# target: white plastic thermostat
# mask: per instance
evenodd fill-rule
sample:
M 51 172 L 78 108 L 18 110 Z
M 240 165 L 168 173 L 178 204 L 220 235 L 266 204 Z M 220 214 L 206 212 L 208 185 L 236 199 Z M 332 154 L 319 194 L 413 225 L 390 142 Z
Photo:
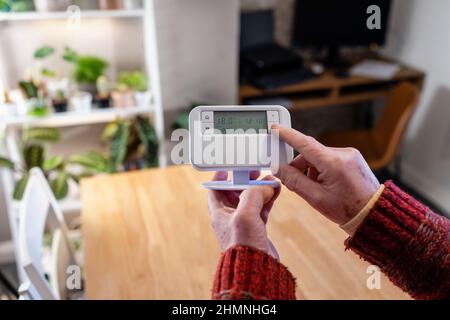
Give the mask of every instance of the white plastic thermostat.
M 278 139 L 277 134 L 270 132 L 273 124 L 280 124 L 286 127 L 291 127 L 291 119 L 288 110 L 281 106 L 200 106 L 192 110 L 189 117 L 190 153 L 191 164 L 199 171 L 233 171 L 233 181 L 212 181 L 203 184 L 205 188 L 216 190 L 243 190 L 255 185 L 271 185 L 279 188 L 279 182 L 273 181 L 250 180 L 250 171 L 269 169 L 275 173 L 280 166 L 291 162 L 293 158 L 293 151 L 291 147 Z

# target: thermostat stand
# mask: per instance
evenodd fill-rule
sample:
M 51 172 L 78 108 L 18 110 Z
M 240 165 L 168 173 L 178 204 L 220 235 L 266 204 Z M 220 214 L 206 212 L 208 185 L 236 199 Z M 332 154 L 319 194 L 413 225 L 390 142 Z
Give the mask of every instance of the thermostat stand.
M 244 170 L 237 170 L 233 172 L 233 176 L 232 181 L 211 181 L 202 184 L 205 188 L 210 190 L 227 191 L 242 191 L 255 186 L 270 186 L 274 188 L 279 188 L 281 184 L 277 181 L 271 180 L 250 180 L 250 171 Z

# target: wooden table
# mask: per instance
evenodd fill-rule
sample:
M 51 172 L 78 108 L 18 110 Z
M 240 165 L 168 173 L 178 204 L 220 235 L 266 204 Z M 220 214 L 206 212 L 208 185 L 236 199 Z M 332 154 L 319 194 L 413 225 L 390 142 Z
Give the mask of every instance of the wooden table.
M 88 299 L 209 299 L 214 273 L 220 252 L 210 224 L 205 191 L 200 184 L 211 177 L 211 173 L 200 173 L 188 166 L 181 166 L 133 173 L 100 176 L 83 180 L 81 187 L 85 259 L 86 295 Z M 366 286 L 368 264 L 359 259 L 354 253 L 344 250 L 345 233 L 332 223 L 325 219 L 296 195 L 284 189 L 271 214 L 269 225 L 269 235 L 278 249 L 283 263 L 287 265 L 298 281 L 297 297 L 309 299 L 404 299 L 408 297 L 382 276 L 381 290 L 369 290 Z

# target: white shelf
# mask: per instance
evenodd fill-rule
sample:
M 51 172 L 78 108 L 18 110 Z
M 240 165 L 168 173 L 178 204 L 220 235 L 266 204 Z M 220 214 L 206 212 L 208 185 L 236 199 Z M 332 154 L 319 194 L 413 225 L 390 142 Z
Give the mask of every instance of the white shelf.
M 56 20 L 67 19 L 71 15 L 65 11 L 51 12 L 39 12 L 31 11 L 29 12 L 12 12 L 0 13 L 0 21 L 28 21 L 51 20 Z M 144 17 L 145 13 L 144 9 L 136 9 L 134 10 L 95 10 L 81 11 L 81 19 L 86 18 L 123 18 Z
M 122 108 L 94 109 L 88 113 L 80 113 L 72 111 L 61 113 L 53 113 L 45 117 L 41 118 L 26 116 L 9 116 L 4 119 L 4 123 L 7 127 L 27 125 L 45 127 L 63 127 L 112 122 L 118 118 L 125 119 L 141 114 L 152 113 L 155 109 L 148 107 L 143 108 L 141 107 L 132 107 L 130 108 Z

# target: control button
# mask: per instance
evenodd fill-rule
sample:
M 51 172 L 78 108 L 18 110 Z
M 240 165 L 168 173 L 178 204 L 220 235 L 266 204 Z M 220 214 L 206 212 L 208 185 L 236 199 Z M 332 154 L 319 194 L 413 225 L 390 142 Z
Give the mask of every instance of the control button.
M 212 122 L 202 122 L 202 131 L 203 135 L 205 133 L 213 134 L 214 133 L 213 128 L 214 130 L 214 126 Z
M 279 121 L 275 121 L 271 122 L 269 120 L 268 124 L 269 134 L 271 131 L 272 125 L 279 125 Z
M 206 111 L 201 113 L 201 120 L 203 121 L 212 122 L 213 120 L 213 111 Z
M 277 111 L 267 111 L 268 122 L 279 122 L 279 112 Z

